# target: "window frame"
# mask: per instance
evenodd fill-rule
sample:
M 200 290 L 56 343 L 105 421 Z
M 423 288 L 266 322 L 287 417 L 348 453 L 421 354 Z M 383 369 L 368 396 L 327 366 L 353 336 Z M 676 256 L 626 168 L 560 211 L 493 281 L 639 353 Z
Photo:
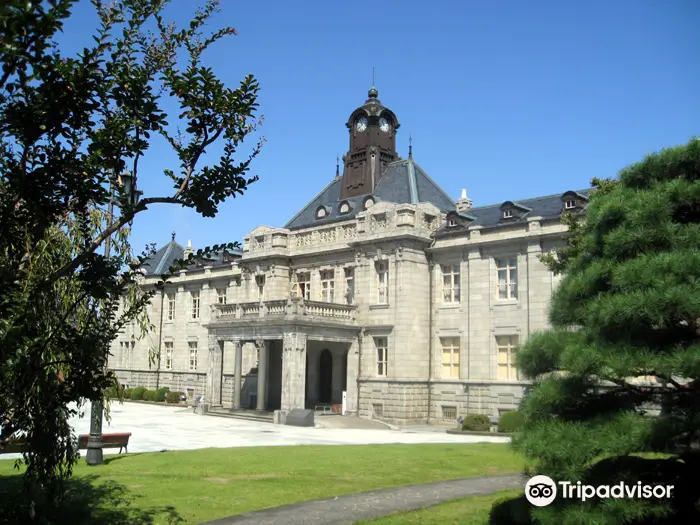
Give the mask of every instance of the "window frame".
M 334 303 L 335 297 L 335 272 L 332 268 L 327 270 L 321 270 L 319 273 L 321 284 L 321 300 L 325 302 Z
M 344 268 L 345 290 L 345 297 L 347 305 L 352 305 L 354 301 L 355 295 L 355 270 L 352 266 Z
M 496 344 L 496 354 L 497 376 L 497 380 L 502 381 L 519 381 L 519 372 L 515 364 L 515 360 L 519 343 L 519 336 L 516 334 L 504 334 L 495 336 Z M 502 367 L 505 367 L 506 373 L 506 377 L 501 377 L 501 373 Z M 503 353 L 506 357 L 505 362 L 500 361 Z
M 165 359 L 164 370 L 173 370 L 173 361 L 174 345 L 172 341 L 164 341 L 165 353 Z
M 216 289 L 217 297 L 217 303 L 222 305 L 226 305 L 227 303 L 227 288 L 225 287 L 223 288 L 218 288 Z
M 168 310 L 167 314 L 168 316 L 167 321 L 171 321 L 175 320 L 176 312 L 176 293 L 167 293 L 168 306 Z
M 495 296 L 498 301 L 514 301 L 518 300 L 518 256 L 511 256 L 502 258 L 495 258 L 496 277 L 495 290 Z M 505 278 L 504 285 L 501 285 L 501 272 L 505 272 Z M 515 271 L 515 277 L 513 280 L 511 272 Z M 504 290 L 504 296 L 501 295 Z M 501 286 L 504 286 L 503 291 Z
M 302 298 L 305 302 L 311 300 L 311 272 L 298 272 L 296 276 L 297 281 L 296 285 L 297 291 L 298 296 Z
M 384 336 L 373 337 L 376 353 L 376 364 L 375 369 L 376 377 L 388 377 L 388 337 Z
M 190 291 L 191 305 L 191 320 L 197 320 L 200 318 L 201 302 L 201 297 L 199 291 Z
M 447 379 L 460 379 L 460 365 L 461 341 L 459 336 L 444 336 L 440 338 L 442 362 L 441 360 L 441 377 Z M 449 355 L 449 373 L 445 375 L 445 354 Z
M 503 210 L 502 216 L 504 219 L 508 219 L 513 218 L 514 214 L 513 215 L 513 210 L 509 209 L 505 209 L 507 210 Z
M 198 341 L 188 341 L 188 370 L 191 372 L 196 372 L 198 367 Z
M 575 209 L 577 206 L 576 200 L 572 199 L 566 199 L 564 202 L 564 209 L 567 210 Z
M 258 290 L 258 301 L 260 302 L 264 301 L 265 280 L 266 282 L 265 275 L 256 275 L 255 278 L 256 285 Z
M 376 284 L 376 304 L 383 305 L 389 305 L 389 264 L 387 260 L 383 260 L 375 262 Z
M 440 267 L 442 278 L 442 302 L 445 304 L 460 304 L 461 300 L 461 287 L 460 274 L 461 266 L 458 262 L 457 264 L 441 264 Z M 449 289 L 449 301 L 446 296 Z M 449 277 L 449 285 L 448 287 L 446 281 Z

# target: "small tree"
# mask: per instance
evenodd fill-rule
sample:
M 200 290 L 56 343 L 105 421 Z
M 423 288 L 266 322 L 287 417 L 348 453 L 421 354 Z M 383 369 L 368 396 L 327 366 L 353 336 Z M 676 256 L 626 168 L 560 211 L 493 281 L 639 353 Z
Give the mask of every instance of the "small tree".
M 204 0 L 184 30 L 164 20 L 164 11 L 170 0 L 92 0 L 100 21 L 92 42 L 78 56 L 66 56 L 53 41 L 76 4 L 75 0 L 24 1 L 8 0 L 0 4 L 0 290 L 0 442 L 15 432 L 25 433 L 28 449 L 22 461 L 27 465 L 26 480 L 44 488 L 50 496 L 60 495 L 61 481 L 70 475 L 78 452 L 67 420 L 75 413 L 69 404 L 103 400 L 105 389 L 116 381 L 104 368 L 110 344 L 120 328 L 136 319 L 147 329 L 144 309 L 155 291 L 139 292 L 137 267 L 144 257 L 135 260 L 127 243 L 128 227 L 136 216 L 156 203 L 190 207 L 206 217 L 214 217 L 222 200 L 242 194 L 257 177 L 247 177 L 251 162 L 257 155 L 263 142 L 258 142 L 242 160 L 235 160 L 244 139 L 256 131 L 260 121 L 256 116 L 259 86 L 251 74 L 234 89 L 226 87 L 202 61 L 203 52 L 222 38 L 236 33 L 231 27 L 204 34 L 203 27 L 218 7 L 218 0 Z M 170 145 L 180 160 L 178 169 L 163 168 L 173 186 L 172 194 L 132 200 L 116 175 L 128 169 L 135 179 L 155 174 L 141 173 L 138 164 L 156 138 Z M 108 237 L 117 243 L 109 259 L 96 251 Z M 116 192 L 116 215 L 107 217 L 107 205 Z M 206 153 L 214 148 L 221 154 L 207 162 Z M 166 109 L 175 107 L 178 114 L 169 116 Z M 181 10 L 193 2 L 176 2 Z
M 598 189 L 590 200 L 585 219 L 568 218 L 573 227 L 566 248 L 543 259 L 564 276 L 552 299 L 550 315 L 551 329 L 531 336 L 519 352 L 517 361 L 520 371 L 535 382 L 523 405 L 524 429 L 514 440 L 514 447 L 536 462 L 537 472 L 555 480 L 609 486 L 624 481 L 631 485 L 660 483 L 676 486 L 671 500 L 646 499 L 589 500 L 584 503 L 559 497 L 549 507 L 530 507 L 533 521 L 546 525 L 593 524 L 700 523 L 700 262 L 700 142 L 694 140 L 687 144 L 652 155 L 620 172 L 619 181 L 594 181 Z M 634 457 L 642 452 L 670 454 L 668 459 Z

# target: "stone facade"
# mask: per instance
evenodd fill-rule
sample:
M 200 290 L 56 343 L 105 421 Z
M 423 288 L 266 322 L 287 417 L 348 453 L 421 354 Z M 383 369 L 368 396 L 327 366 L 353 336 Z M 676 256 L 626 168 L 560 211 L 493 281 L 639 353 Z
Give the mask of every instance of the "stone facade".
M 560 219 L 562 211 L 584 212 L 587 192 L 574 192 L 494 206 L 472 207 L 466 195 L 452 203 L 410 157 L 389 164 L 371 196 L 344 201 L 330 194 L 345 181 L 339 175 L 284 228 L 258 227 L 245 237 L 242 253 L 181 272 L 150 305 L 148 313 L 156 330 L 137 340 L 131 327 L 115 341 L 109 365 L 127 386 L 163 386 L 203 397 L 210 406 L 283 410 L 341 403 L 345 391 L 347 413 L 400 424 L 447 421 L 472 413 L 493 415 L 517 408 L 528 383 L 519 379 L 513 363 L 516 348 L 533 332 L 547 327 L 548 305 L 557 280 L 538 258 L 561 244 L 565 228 Z M 156 256 L 163 258 L 185 251 L 173 241 Z M 145 288 L 158 281 L 157 272 L 148 270 L 142 283 Z M 405 180 L 407 199 L 396 188 Z M 149 365 L 149 349 L 159 357 Z

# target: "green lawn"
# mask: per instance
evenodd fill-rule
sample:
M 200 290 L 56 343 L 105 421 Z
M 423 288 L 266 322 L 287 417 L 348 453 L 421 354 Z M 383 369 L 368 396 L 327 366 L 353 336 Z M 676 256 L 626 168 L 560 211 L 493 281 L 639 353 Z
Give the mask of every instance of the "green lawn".
M 490 511 L 494 503 L 503 499 L 508 499 L 516 497 L 522 494 L 522 490 L 509 490 L 490 495 L 473 497 L 457 500 L 431 507 L 410 512 L 393 514 L 386 517 L 368 521 L 357 522 L 357 525 L 410 525 L 414 524 L 427 525 L 487 525 Z
M 509 444 L 477 444 L 260 447 L 204 450 L 106 456 L 107 465 L 89 468 L 81 459 L 70 486 L 74 499 L 70 515 L 65 518 L 70 524 L 105 523 L 112 525 L 166 524 L 171 523 L 194 524 L 226 516 L 307 500 L 383 488 L 467 477 L 522 472 L 524 461 L 509 449 Z M 0 500 L 13 497 L 8 492 L 17 490 L 19 478 L 12 470 L 13 461 L 0 461 Z

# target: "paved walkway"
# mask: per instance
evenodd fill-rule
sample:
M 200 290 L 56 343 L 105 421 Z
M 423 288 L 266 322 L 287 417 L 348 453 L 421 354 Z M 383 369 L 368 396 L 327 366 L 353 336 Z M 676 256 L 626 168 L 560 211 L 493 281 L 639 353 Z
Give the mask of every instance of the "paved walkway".
M 207 522 L 200 525 L 336 525 L 351 524 L 361 520 L 373 519 L 397 512 L 404 512 L 435 505 L 452 500 L 473 496 L 484 495 L 505 490 L 521 488 L 526 483 L 522 475 L 507 475 L 455 480 L 406 487 L 402 487 L 345 495 L 329 499 L 309 501 L 230 517 Z

